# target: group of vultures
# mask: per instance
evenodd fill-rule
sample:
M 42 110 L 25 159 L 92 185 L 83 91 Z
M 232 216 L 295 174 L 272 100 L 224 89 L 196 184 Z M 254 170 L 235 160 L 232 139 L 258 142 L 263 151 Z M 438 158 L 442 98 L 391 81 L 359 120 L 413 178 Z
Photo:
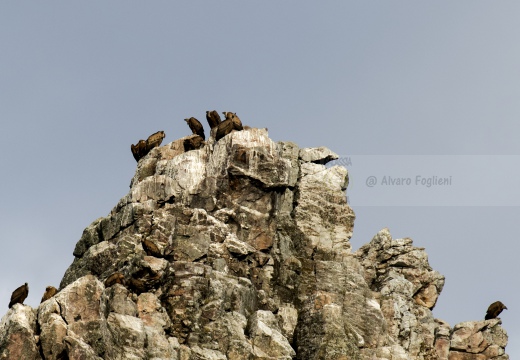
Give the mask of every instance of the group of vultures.
M 219 141 L 221 138 L 235 130 L 243 130 L 242 123 L 236 113 L 228 112 L 223 112 L 226 119 L 222 121 L 217 111 L 206 111 L 206 118 L 211 130 L 216 128 L 215 135 L 215 141 Z M 160 145 L 165 136 L 164 131 L 159 131 L 149 136 L 147 140 L 141 140 L 135 145 L 131 144 L 131 152 L 137 162 L 154 148 Z M 187 151 L 197 149 L 201 147 L 205 138 L 204 129 L 200 121 L 193 117 L 185 119 L 194 136 L 184 140 L 184 150 Z M 29 288 L 27 282 L 13 292 L 10 300 L 9 309 L 16 303 L 23 303 L 28 294 Z M 500 313 L 507 308 L 502 302 L 496 301 L 489 306 L 485 316 L 485 320 L 497 318 Z M 116 283 L 125 284 L 126 282 L 122 273 L 114 273 L 106 279 L 105 286 L 108 287 Z M 160 252 L 152 242 L 144 239 L 143 247 L 147 254 L 153 256 L 161 257 Z M 46 290 L 41 300 L 43 302 L 53 296 L 57 293 L 57 289 L 52 286 L 47 286 Z M 140 289 L 142 284 L 139 280 L 131 278 L 128 285 L 132 285 L 137 289 L 144 291 L 145 289 Z
M 212 111 L 206 111 L 206 118 L 211 130 L 216 128 L 215 135 L 215 141 L 219 141 L 220 139 L 234 130 L 244 130 L 240 119 L 235 113 L 229 112 L 223 112 L 226 120 L 222 120 L 216 110 Z M 147 154 L 154 148 L 160 145 L 165 136 L 164 131 L 159 131 L 149 136 L 147 140 L 141 140 L 136 144 L 131 144 L 131 151 L 136 161 L 138 161 Z M 203 125 L 194 117 L 189 117 L 191 118 L 184 119 L 187 123 L 193 134 L 198 136 L 188 138 L 184 140 L 184 150 L 186 151 L 198 149 L 201 147 L 205 139 L 205 135 Z
M 206 118 L 211 129 L 217 129 L 214 131 L 215 141 L 217 141 L 234 130 L 241 131 L 243 128 L 240 118 L 235 113 L 229 112 L 223 112 L 225 120 L 221 119 L 217 111 L 206 111 Z M 159 131 L 149 136 L 147 140 L 141 140 L 135 145 L 131 144 L 131 151 L 137 162 L 154 148 L 160 145 L 165 136 L 164 131 Z M 183 120 L 185 120 L 194 135 L 184 140 L 184 150 L 187 151 L 200 148 L 205 140 L 205 135 L 203 126 L 194 116 Z M 29 287 L 27 283 L 13 291 L 9 304 L 9 308 L 18 303 L 23 304 L 28 295 Z M 115 273 L 107 279 L 105 285 L 110 286 L 116 283 L 124 283 L 124 278 L 121 273 Z M 41 302 L 48 300 L 59 291 L 53 286 L 47 286 Z M 159 256 L 159 251 L 154 249 L 154 244 L 145 242 L 143 246 L 148 255 Z M 142 287 L 137 279 L 130 279 L 130 285 L 138 289 Z
M 22 304 L 27 297 L 29 292 L 29 288 L 28 283 L 24 284 L 13 291 L 8 307 L 11 308 L 15 304 L 19 303 Z M 49 299 L 59 291 L 55 287 L 51 286 L 47 286 L 41 300 L 41 303 Z

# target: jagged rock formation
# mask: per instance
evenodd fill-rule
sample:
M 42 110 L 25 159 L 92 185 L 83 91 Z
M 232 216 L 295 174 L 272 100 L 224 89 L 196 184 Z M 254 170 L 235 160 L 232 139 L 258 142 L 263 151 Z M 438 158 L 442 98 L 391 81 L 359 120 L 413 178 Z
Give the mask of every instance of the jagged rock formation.
M 431 312 L 443 287 L 445 277 L 430 268 L 424 249 L 414 247 L 410 239 L 393 239 L 387 229 L 380 231 L 368 244 L 351 254 L 350 241 L 355 216 L 345 199 L 348 176 L 346 169 L 338 166 L 327 168 L 323 164 L 338 157 L 326 148 L 300 149 L 291 142 L 273 143 L 264 129 L 247 129 L 227 135 L 215 144 L 213 137 L 200 149 L 185 152 L 184 138 L 154 149 L 139 161 L 129 194 L 123 197 L 108 216 L 98 219 L 85 229 L 74 250 L 75 259 L 63 277 L 59 293 L 35 309 L 17 303 L 4 317 L 0 325 L 0 359 L 205 359 L 209 360 L 326 359 L 451 359 L 508 359 L 504 352 L 508 338 L 499 319 L 461 323 L 452 329 L 444 322 L 434 319 Z M 105 288 L 105 280 L 117 271 L 124 275 L 125 281 Z

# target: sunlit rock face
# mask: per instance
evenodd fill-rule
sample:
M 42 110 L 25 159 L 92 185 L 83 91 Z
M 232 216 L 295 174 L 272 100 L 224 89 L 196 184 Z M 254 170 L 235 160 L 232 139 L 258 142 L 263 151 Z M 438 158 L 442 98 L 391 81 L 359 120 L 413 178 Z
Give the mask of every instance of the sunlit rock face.
M 292 142 L 272 142 L 265 129 L 246 128 L 242 131 L 233 131 L 215 143 L 214 134 L 198 149 L 186 151 L 185 138 L 153 149 L 139 161 L 127 195 L 121 199 L 108 216 L 97 219 L 85 229 L 74 250 L 75 259 L 65 273 L 58 293 L 35 309 L 17 303 L 4 317 L 0 325 L 0 359 L 263 359 L 389 359 L 506 359 L 507 336 L 498 319 L 463 323 L 452 329 L 444 321 L 434 319 L 431 312 L 444 285 L 444 277 L 430 267 L 425 250 L 413 246 L 412 239 L 393 239 L 387 229 L 383 229 L 366 245 L 352 254 L 350 243 L 355 215 L 345 200 L 349 174 L 344 167 L 324 165 L 339 156 L 324 147 L 301 149 Z M 107 286 L 104 281 L 117 271 L 125 280 Z

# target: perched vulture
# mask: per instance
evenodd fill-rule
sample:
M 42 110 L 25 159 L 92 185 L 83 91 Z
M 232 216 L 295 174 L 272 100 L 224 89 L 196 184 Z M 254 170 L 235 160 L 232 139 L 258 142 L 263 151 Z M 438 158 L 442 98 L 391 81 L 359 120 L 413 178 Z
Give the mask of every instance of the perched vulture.
M 131 150 L 134 157 L 136 161 L 138 161 L 147 154 L 146 149 L 146 141 L 144 140 L 139 140 L 139 141 L 136 145 L 132 144 L 131 145 Z
M 143 249 L 144 249 L 147 255 L 160 258 L 162 255 L 159 249 L 154 242 L 151 241 L 147 239 L 144 239 L 142 242 Z
M 42 303 L 52 297 L 58 292 L 56 288 L 52 286 L 47 286 L 45 291 L 42 297 L 41 302 Z
M 236 114 L 237 113 L 227 112 L 223 112 L 226 118 L 227 121 L 228 119 L 232 121 L 234 125 L 234 129 L 239 131 L 244 129 L 243 128 L 242 123 L 240 119 Z
M 156 147 L 160 146 L 160 145 L 165 137 L 165 135 L 164 131 L 159 131 L 155 133 L 151 135 L 150 135 L 146 141 L 146 144 L 147 152 Z
M 217 111 L 215 110 L 211 111 L 206 111 L 206 118 L 209 125 L 211 129 L 218 126 L 222 121 Z
M 233 130 L 234 130 L 234 125 L 232 120 L 231 119 L 227 119 L 218 125 L 215 137 L 216 142 L 217 141 L 228 134 Z
M 200 136 L 204 139 L 205 139 L 204 129 L 202 125 L 196 118 L 192 117 L 188 119 L 183 119 L 185 120 L 192 131 L 193 134 L 196 134 Z
M 200 136 L 196 135 L 185 139 L 183 142 L 184 150 L 186 152 L 192 150 L 196 150 L 202 147 L 203 143 L 204 140 Z
M 222 112 L 223 116 L 224 114 L 225 120 L 231 120 L 233 116 L 233 113 L 231 112 Z
M 485 320 L 497 318 L 500 313 L 505 309 L 507 309 L 507 308 L 502 302 L 498 301 L 496 301 L 489 306 L 485 316 Z
M 147 140 L 141 140 L 135 145 L 131 144 L 131 150 L 134 157 L 137 162 L 143 157 L 147 155 L 152 149 L 160 145 L 165 136 L 164 131 L 159 131 L 147 137 Z
M 10 301 L 8 306 L 10 309 L 13 305 L 18 303 L 23 304 L 23 301 L 27 298 L 29 290 L 28 284 L 26 282 L 25 284 L 19 287 L 12 293 Z
M 105 281 L 105 288 L 107 288 L 117 283 L 120 284 L 124 285 L 125 281 L 124 275 L 122 273 L 118 272 L 116 272 L 108 277 Z
M 137 294 L 142 294 L 140 293 L 146 292 L 147 289 L 146 284 L 143 280 L 137 279 L 133 277 L 131 277 L 128 282 L 128 288 L 133 292 Z

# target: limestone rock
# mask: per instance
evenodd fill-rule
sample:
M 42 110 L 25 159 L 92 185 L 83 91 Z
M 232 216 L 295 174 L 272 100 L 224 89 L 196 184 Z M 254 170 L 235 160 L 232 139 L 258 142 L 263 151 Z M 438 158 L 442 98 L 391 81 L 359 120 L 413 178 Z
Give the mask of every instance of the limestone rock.
M 509 357 L 505 353 L 505 347 L 507 344 L 507 335 L 504 329 L 500 325 L 502 320 L 498 319 L 492 319 L 490 320 L 476 321 L 459 323 L 454 327 L 451 335 L 449 359 L 491 359 L 495 359 L 499 358 L 506 359 Z
M 435 336 L 435 352 L 439 360 L 448 360 L 450 349 L 450 337 L 451 329 L 449 324 L 439 319 L 436 319 L 437 326 Z
M 451 329 L 447 323 L 434 319 L 431 312 L 444 285 L 444 277 L 429 266 L 426 251 L 414 246 L 411 239 L 393 239 L 387 229 L 380 231 L 369 243 L 352 254 L 350 245 L 355 215 L 345 199 L 349 173 L 341 166 L 324 167 L 338 156 L 325 148 L 300 149 L 292 142 L 272 142 L 265 129 L 243 128 L 215 142 L 214 133 L 205 143 L 184 149 L 184 138 L 153 149 L 139 161 L 128 192 L 107 215 L 96 220 L 85 229 L 74 250 L 74 260 L 63 276 L 59 293 L 35 309 L 17 303 L 3 318 L 0 325 L 0 359 L 90 359 L 263 360 L 286 359 L 361 360 L 506 359 L 507 336 L 498 319 L 460 324 Z M 123 274 L 121 282 L 105 288 L 105 280 L 115 273 Z
M 0 359 L 9 359 L 32 360 L 41 359 L 39 350 L 36 332 L 36 313 L 31 307 L 21 304 L 15 304 L 2 319 L 0 325 Z
M 94 350 L 87 344 L 80 339 L 74 336 L 68 336 L 63 339 L 63 342 L 66 347 L 66 353 L 69 359 L 103 360 L 101 357 L 97 356 Z
M 392 239 L 388 229 L 383 229 L 374 237 L 370 243 L 361 247 L 355 254 L 365 269 L 364 276 L 372 291 L 380 293 L 380 303 L 388 328 L 389 335 L 412 356 L 419 357 L 422 353 L 431 356 L 436 353 L 435 346 L 435 330 L 437 325 L 431 312 L 444 285 L 444 277 L 430 267 L 424 249 L 414 247 L 411 239 Z
M 55 299 L 51 299 L 46 304 L 40 307 L 40 312 L 38 315 L 38 321 L 40 328 L 40 341 L 43 355 L 45 359 L 59 359 L 63 357 L 66 352 L 66 344 L 63 342 L 67 335 L 67 324 L 64 319 L 60 316 L 60 312 L 59 305 Z
M 142 320 L 136 317 L 114 313 L 110 313 L 107 319 L 108 328 L 113 338 L 113 342 L 115 346 L 120 348 L 126 359 L 141 359 L 145 358 L 145 345 L 146 335 L 144 325 Z
M 330 150 L 325 147 L 320 147 L 316 148 L 304 148 L 300 150 L 299 154 L 299 158 L 304 162 L 311 162 L 321 164 L 326 164 L 326 163 L 339 158 L 339 156 Z
M 301 237 L 295 245 L 300 256 L 317 260 L 325 260 L 342 261 L 350 252 L 350 245 L 349 240 L 352 236 L 353 222 L 355 217 L 353 212 L 347 204 L 345 195 L 342 189 L 347 173 L 346 169 L 336 166 L 328 169 L 323 165 L 304 163 L 301 167 L 301 176 L 295 198 L 297 205 L 293 211 L 297 229 L 296 235 Z
M 247 329 L 253 345 L 253 354 L 256 356 L 267 356 L 278 359 L 292 359 L 296 354 L 294 350 L 290 345 L 286 337 L 283 336 L 278 326 L 278 323 L 275 315 L 269 311 L 259 310 L 250 317 Z

